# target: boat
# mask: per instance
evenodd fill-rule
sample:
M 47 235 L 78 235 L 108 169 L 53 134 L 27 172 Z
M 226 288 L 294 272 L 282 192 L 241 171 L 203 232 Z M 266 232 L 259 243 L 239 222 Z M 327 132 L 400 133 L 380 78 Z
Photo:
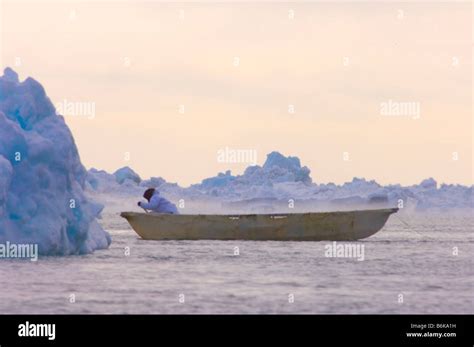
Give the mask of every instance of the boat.
M 171 214 L 122 212 L 121 216 L 126 219 L 138 235 L 145 240 L 263 240 L 286 241 L 348 241 L 366 238 L 374 234 L 382 228 L 391 214 L 397 212 L 398 208 L 327 212 L 276 214 L 213 215 L 207 214 Z

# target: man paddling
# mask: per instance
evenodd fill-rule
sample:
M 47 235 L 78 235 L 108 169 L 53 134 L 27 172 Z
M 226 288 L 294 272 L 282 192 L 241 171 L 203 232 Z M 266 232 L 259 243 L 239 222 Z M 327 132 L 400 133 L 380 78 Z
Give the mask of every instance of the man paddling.
M 157 190 L 153 188 L 149 188 L 144 192 L 143 197 L 149 201 L 147 202 L 138 202 L 138 206 L 146 210 L 150 210 L 154 212 L 161 213 L 175 214 L 179 214 L 175 204 L 172 203 L 166 199 L 161 196 Z

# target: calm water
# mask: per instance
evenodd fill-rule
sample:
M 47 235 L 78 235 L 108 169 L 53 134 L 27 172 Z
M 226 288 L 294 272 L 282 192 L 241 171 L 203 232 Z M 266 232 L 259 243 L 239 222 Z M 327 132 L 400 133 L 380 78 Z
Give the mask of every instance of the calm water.
M 325 242 L 181 241 L 143 241 L 116 216 L 107 218 L 102 222 L 112 235 L 113 243 L 109 249 L 85 256 L 40 258 L 36 264 L 29 261 L 5 260 L 0 261 L 0 313 L 474 313 L 472 256 L 474 248 L 472 216 L 456 214 L 440 215 L 393 215 L 382 231 L 368 239 L 360 242 L 364 247 L 364 262 L 353 258 L 325 258 Z M 458 255 L 453 255 L 454 247 L 458 247 Z M 403 303 L 399 303 L 399 294 L 403 294 Z M 234 255 L 235 247 L 239 248 L 239 255 Z M 75 302 L 71 304 L 72 294 L 76 295 Z M 125 255 L 127 246 L 130 250 L 130 255 Z

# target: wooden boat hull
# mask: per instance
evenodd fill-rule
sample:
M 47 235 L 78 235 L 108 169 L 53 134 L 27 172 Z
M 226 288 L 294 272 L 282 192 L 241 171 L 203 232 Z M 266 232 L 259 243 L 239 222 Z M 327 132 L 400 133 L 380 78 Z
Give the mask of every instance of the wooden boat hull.
M 382 228 L 391 214 L 397 212 L 398 208 L 388 209 L 330 212 L 283 214 L 222 215 L 179 215 L 129 212 L 122 212 L 121 216 L 127 220 L 138 235 L 145 240 L 264 240 L 287 241 L 343 241 L 363 239 L 374 234 Z

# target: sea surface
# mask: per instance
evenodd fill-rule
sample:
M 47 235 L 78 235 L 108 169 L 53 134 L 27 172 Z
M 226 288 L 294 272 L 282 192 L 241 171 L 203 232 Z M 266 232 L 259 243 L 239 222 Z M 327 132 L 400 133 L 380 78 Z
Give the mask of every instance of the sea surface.
M 374 236 L 356 243 L 364 248 L 364 259 L 347 257 L 328 257 L 327 248 L 332 242 L 219 241 L 143 241 L 116 215 L 107 215 L 101 224 L 110 232 L 113 241 L 109 249 L 82 256 L 58 257 L 40 257 L 36 263 L 26 260 L 0 260 L 0 313 L 63 313 L 67 314 L 114 313 L 172 314 L 177 313 L 203 314 L 208 313 L 318 313 L 325 314 L 348 313 L 388 313 L 474 313 L 473 288 L 473 256 L 474 252 L 473 216 L 467 213 L 440 213 L 392 215 L 384 228 Z

